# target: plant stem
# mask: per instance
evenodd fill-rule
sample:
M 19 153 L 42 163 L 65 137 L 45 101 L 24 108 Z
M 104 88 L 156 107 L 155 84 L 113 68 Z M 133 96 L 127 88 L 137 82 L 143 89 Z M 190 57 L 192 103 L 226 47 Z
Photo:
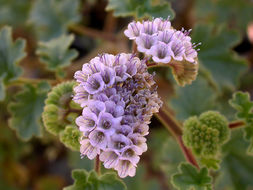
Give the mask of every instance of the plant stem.
M 46 81 L 53 85 L 53 84 L 57 84 L 57 81 L 56 80 L 48 79 L 31 78 L 27 78 L 21 77 L 17 79 L 17 80 L 9 82 L 8 85 L 18 85 L 26 83 L 37 84 L 43 81 Z
M 94 167 L 97 174 L 100 175 L 100 164 L 99 155 L 97 155 L 95 160 L 95 164 Z
M 229 128 L 232 129 L 233 129 L 245 126 L 245 122 L 240 120 L 236 121 L 234 121 L 230 123 L 229 124 Z
M 103 32 L 101 31 L 86 27 L 81 25 L 73 24 L 74 25 L 70 25 L 69 28 L 72 31 L 81 35 L 87 36 L 93 38 L 98 38 L 103 39 L 109 41 L 116 41 L 116 37 L 110 33 Z
M 199 166 L 191 150 L 185 146 L 182 140 L 182 130 L 179 123 L 176 121 L 169 111 L 166 110 L 169 109 L 165 107 L 167 106 L 163 106 L 160 110 L 158 114 L 156 114 L 156 115 L 161 122 L 162 122 L 165 127 L 176 139 L 187 161 L 199 169 Z

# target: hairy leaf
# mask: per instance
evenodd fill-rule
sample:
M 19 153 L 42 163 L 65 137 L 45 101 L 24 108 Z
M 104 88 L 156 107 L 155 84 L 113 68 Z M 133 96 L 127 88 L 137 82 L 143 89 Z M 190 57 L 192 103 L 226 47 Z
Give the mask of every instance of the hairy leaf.
M 25 140 L 29 140 L 32 136 L 41 136 L 41 115 L 43 110 L 44 104 L 45 98 L 46 100 L 47 93 L 50 87 L 48 83 L 44 82 L 40 82 L 37 86 L 33 86 L 29 84 L 25 84 L 23 91 L 19 92 L 15 97 L 16 101 L 12 102 L 9 104 L 9 108 L 11 115 L 9 122 L 10 127 L 16 130 L 18 136 Z
M 24 52 L 26 42 L 22 39 L 18 39 L 15 41 L 12 40 L 12 29 L 9 27 L 5 27 L 0 30 L 0 82 L 1 80 L 0 89 L 0 99 L 2 99 L 3 100 L 5 95 L 4 90 L 5 89 L 4 85 L 20 76 L 22 72 L 21 68 L 17 65 L 26 55 L 25 50 Z
M 65 146 L 73 150 L 79 151 L 80 149 L 80 144 L 79 140 L 81 136 L 81 133 L 77 127 L 78 126 L 67 126 L 60 134 L 60 140 L 64 145 L 65 143 Z
M 197 17 L 198 18 L 207 22 L 219 24 L 227 24 L 236 28 L 240 28 L 243 32 L 245 31 L 248 23 L 253 20 L 253 12 L 252 14 L 253 6 L 253 2 L 249 0 L 217 0 L 213 1 L 207 0 L 197 0 L 195 4 L 195 8 Z
M 163 1 L 159 3 L 161 4 L 155 4 L 150 0 L 120 0 L 122 1 L 116 0 L 109 0 L 109 2 L 106 8 L 107 11 L 114 11 L 114 16 L 118 17 L 122 17 L 133 16 L 137 18 L 150 17 L 158 17 L 167 18 L 169 15 L 171 19 L 173 19 L 174 15 L 174 11 L 171 8 L 171 7 L 170 3 Z
M 179 166 L 179 173 L 176 174 L 172 176 L 172 183 L 177 189 L 182 190 L 211 190 L 211 184 L 212 178 L 208 175 L 208 171 L 207 168 L 202 168 L 198 171 L 194 166 L 188 163 L 181 163 Z
M 67 32 L 67 28 L 70 24 L 78 22 L 80 18 L 79 13 L 78 15 L 79 0 L 60 0 L 62 1 L 56 0 L 37 0 L 34 4 L 31 13 L 30 17 L 30 21 L 35 27 L 36 32 L 39 39 L 44 41 L 47 40 L 54 39 L 52 38 L 58 37 Z
M 245 59 L 239 57 L 235 52 L 231 50 L 240 40 L 239 34 L 235 31 L 231 30 L 228 30 L 224 28 L 219 28 L 218 30 L 214 30 L 214 27 L 207 25 L 198 25 L 194 28 L 193 36 L 192 34 L 193 41 L 202 43 L 198 56 L 200 64 L 200 69 L 209 71 L 214 82 L 220 91 L 224 87 L 226 87 L 234 90 L 238 84 L 238 80 L 243 71 L 247 70 L 247 63 Z
M 179 119 L 185 119 L 189 117 L 194 115 L 198 115 L 205 111 L 213 109 L 215 104 L 215 100 L 217 97 L 215 90 L 210 85 L 202 76 L 198 76 L 196 80 L 191 85 L 181 88 L 183 87 L 177 87 L 176 90 L 176 94 L 177 96 L 172 99 L 171 102 L 172 107 L 174 108 L 176 112 Z
M 250 100 L 250 96 L 249 93 L 245 92 L 238 92 L 234 93 L 232 98 L 229 102 L 231 106 L 237 110 L 237 118 L 242 119 L 246 122 L 246 126 L 247 126 L 244 131 L 245 131 L 245 138 L 251 142 L 250 146 L 248 148 L 248 153 L 253 155 L 253 101 Z
M 253 181 L 252 180 L 253 176 L 253 172 L 252 157 L 248 155 L 247 155 L 245 150 L 247 149 L 248 143 L 242 139 L 242 134 L 243 130 L 234 130 L 231 135 L 231 139 L 228 143 L 223 146 L 224 156 L 221 167 L 221 171 L 220 174 L 216 180 L 217 183 L 215 189 L 220 189 L 243 190 L 247 190 L 252 189 L 253 185 Z
M 31 5 L 31 1 L 29 0 L 0 0 L 0 25 L 3 24 L 7 24 L 13 26 L 13 27 L 24 26 L 24 24 L 27 20 L 28 18 L 29 12 Z
M 126 186 L 125 185 L 122 181 L 118 179 L 115 173 L 105 173 L 104 175 L 98 176 L 97 175 L 94 170 L 88 173 L 86 170 L 84 170 L 77 169 L 72 171 L 72 176 L 75 181 L 73 185 L 69 186 L 64 188 L 64 190 L 82 190 L 86 189 L 103 190 L 126 190 Z
M 200 159 L 201 164 L 202 164 L 209 169 L 218 170 L 220 167 L 220 165 L 219 165 L 221 161 L 219 159 L 211 158 L 204 158 L 204 157 Z
M 36 53 L 40 58 L 41 62 L 46 64 L 48 69 L 54 71 L 58 71 L 67 66 L 70 65 L 72 60 L 76 58 L 78 54 L 76 50 L 72 49 L 69 49 L 70 45 L 71 45 L 74 39 L 74 35 L 63 35 L 58 38 L 54 39 L 53 39 L 47 42 L 40 42 L 37 50 Z

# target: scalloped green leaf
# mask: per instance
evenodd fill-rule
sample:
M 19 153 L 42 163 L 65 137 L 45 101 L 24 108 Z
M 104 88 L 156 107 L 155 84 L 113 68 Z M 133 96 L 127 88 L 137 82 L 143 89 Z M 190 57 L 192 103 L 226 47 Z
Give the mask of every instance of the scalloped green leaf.
M 77 51 L 73 49 L 69 49 L 71 44 L 74 40 L 74 35 L 63 35 L 59 37 L 51 40 L 47 42 L 39 42 L 38 47 L 36 53 L 40 58 L 41 62 L 46 64 L 48 69 L 52 71 L 58 71 L 58 72 L 62 70 L 62 68 L 69 66 L 74 59 L 78 56 L 78 52 Z
M 220 168 L 220 164 L 221 160 L 213 158 L 204 158 L 204 157 L 200 159 L 201 164 L 208 168 L 209 169 L 218 170 Z
M 253 101 L 250 100 L 250 96 L 248 92 L 239 92 L 241 91 L 234 93 L 232 98 L 229 102 L 232 107 L 237 110 L 237 115 L 236 113 L 237 118 L 244 120 L 246 123 L 246 127 L 244 128 L 245 134 L 245 139 L 246 139 L 251 142 L 248 148 L 248 153 L 252 155 L 253 155 Z
M 177 118 L 181 119 L 185 119 L 191 116 L 198 115 L 205 111 L 214 109 L 215 103 L 217 96 L 216 92 L 208 82 L 202 76 L 198 76 L 196 80 L 190 85 L 183 87 L 176 86 L 176 97 L 173 97 L 170 103 L 175 111 L 176 111 L 177 117 Z
M 124 17 L 133 16 L 137 18 L 150 17 L 158 17 L 167 18 L 169 15 L 171 19 L 173 19 L 175 14 L 171 7 L 170 3 L 162 0 L 155 4 L 152 0 L 119 0 L 109 0 L 109 2 L 106 8 L 107 11 L 114 11 L 114 16 L 119 17 Z
M 12 36 L 12 30 L 10 27 L 6 26 L 7 27 L 3 27 L 0 31 L 0 75 L 1 83 L 0 92 L 1 96 L 0 99 L 4 99 L 5 95 L 4 90 L 5 89 L 4 85 L 9 84 L 7 83 L 13 80 L 14 80 L 20 76 L 22 72 L 21 68 L 17 65 L 26 55 L 25 50 L 24 52 L 25 48 L 26 41 L 22 39 L 18 39 L 15 41 L 13 41 Z
M 3 25 L 6 24 L 11 25 L 14 27 L 24 26 L 24 24 L 26 21 L 28 17 L 30 8 L 31 6 L 31 1 L 29 0 L 0 0 L 0 25 L 3 24 Z
M 21 138 L 25 140 L 29 140 L 33 136 L 41 136 L 41 116 L 43 109 L 45 100 L 48 92 L 50 88 L 50 85 L 46 82 L 42 82 L 35 86 L 28 84 L 25 85 L 23 90 L 16 95 L 15 97 L 16 101 L 11 102 L 8 107 L 11 114 L 11 119 L 10 117 L 9 123 L 10 127 L 16 131 L 17 135 Z
M 208 174 L 208 172 L 207 168 L 202 168 L 198 171 L 194 166 L 188 163 L 181 163 L 179 166 L 179 173 L 176 174 L 172 176 L 172 184 L 179 190 L 211 190 L 212 188 L 212 183 L 211 185 L 212 179 Z
M 35 1 L 31 11 L 30 18 L 30 22 L 34 25 L 36 33 L 39 39 L 45 41 L 58 37 L 67 32 L 67 27 L 72 24 L 77 22 L 80 20 L 80 16 L 78 12 L 78 10 L 80 2 L 79 0 L 60 0 L 62 1 L 56 0 L 38 0 L 36 1 Z
M 60 141 L 67 147 L 73 150 L 78 151 L 80 150 L 80 144 L 79 139 L 80 139 L 82 134 L 81 133 L 77 127 L 78 126 L 66 126 L 66 127 L 60 134 Z
M 195 7 L 197 18 L 205 21 L 206 22 L 214 23 L 219 24 L 224 24 L 224 23 L 231 27 L 231 26 L 235 28 L 240 28 L 243 32 L 246 30 L 247 24 L 253 20 L 253 12 L 252 14 L 253 6 L 253 2 L 248 0 L 217 0 L 213 1 L 207 0 L 197 0 L 195 4 L 194 3 Z
M 97 175 L 95 171 L 92 171 L 88 173 L 86 170 L 77 169 L 72 171 L 72 176 L 75 181 L 73 185 L 69 186 L 64 188 L 64 190 L 82 190 L 86 189 L 99 190 L 126 190 L 126 187 L 124 183 L 119 179 L 117 177 L 115 173 L 106 173 L 100 176 Z
M 225 29 L 224 27 L 216 28 L 209 25 L 197 25 L 193 30 L 192 39 L 196 42 L 201 42 L 200 50 L 198 54 L 200 65 L 200 69 L 210 72 L 210 76 L 220 91 L 223 88 L 229 88 L 234 90 L 238 84 L 239 77 L 247 68 L 247 63 L 245 59 L 238 56 L 232 49 L 235 45 L 239 43 L 241 39 L 237 31 Z
M 253 185 L 253 172 L 252 157 L 246 154 L 246 150 L 248 146 L 248 142 L 246 142 L 242 137 L 243 133 L 242 135 L 243 130 L 238 129 L 233 131 L 229 143 L 226 143 L 222 148 L 224 152 L 224 157 L 221 166 L 221 170 L 220 174 L 216 179 L 216 184 L 215 189 L 220 190 L 220 189 L 241 190 L 247 190 L 252 189 Z

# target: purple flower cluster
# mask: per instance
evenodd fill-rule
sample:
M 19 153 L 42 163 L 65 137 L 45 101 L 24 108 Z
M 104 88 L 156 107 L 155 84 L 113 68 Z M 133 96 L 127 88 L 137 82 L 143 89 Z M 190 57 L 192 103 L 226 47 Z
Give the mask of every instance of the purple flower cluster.
M 128 28 L 123 33 L 131 40 L 135 40 L 139 52 L 142 52 L 149 56 L 152 56 L 153 61 L 159 63 L 169 63 L 172 59 L 177 61 L 181 61 L 185 60 L 194 64 L 197 57 L 197 53 L 198 49 L 196 51 L 195 48 L 201 43 L 195 44 L 191 44 L 191 37 L 189 37 L 190 30 L 185 30 L 183 29 L 180 31 L 172 28 L 169 19 L 165 20 L 161 18 L 157 18 L 150 21 L 143 21 L 142 23 L 133 21 L 134 22 L 129 23 Z
M 76 119 L 76 123 L 83 134 L 80 151 L 82 156 L 86 156 L 90 159 L 94 159 L 98 155 L 101 162 L 103 162 L 105 168 L 114 168 L 120 177 L 135 176 L 136 167 L 142 153 L 147 150 L 146 139 L 145 137 L 148 133 L 150 120 L 153 114 L 158 111 L 162 103 L 158 97 L 153 76 L 147 72 L 147 68 L 145 62 L 131 54 L 126 54 L 122 53 L 115 56 L 110 54 L 104 54 L 94 58 L 88 63 L 83 65 L 82 70 L 75 73 L 75 78 L 79 85 L 74 88 L 75 95 L 72 99 L 83 107 L 82 115 Z

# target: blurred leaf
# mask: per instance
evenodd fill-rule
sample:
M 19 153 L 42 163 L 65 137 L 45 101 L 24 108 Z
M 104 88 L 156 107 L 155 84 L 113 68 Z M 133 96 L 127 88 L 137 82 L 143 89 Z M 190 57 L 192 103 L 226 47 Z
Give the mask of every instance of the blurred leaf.
M 249 0 L 197 0 L 195 4 L 195 7 L 197 18 L 203 20 L 207 22 L 218 24 L 224 24 L 224 23 L 235 28 L 240 28 L 243 32 L 246 30 L 247 24 L 253 20 L 253 12 L 252 14 L 253 6 L 253 2 Z
M 30 17 L 30 21 L 35 27 L 36 33 L 40 40 L 46 41 L 58 37 L 67 32 L 67 27 L 71 24 L 78 22 L 80 19 L 80 15 L 78 14 L 79 0 L 36 0 L 33 6 Z
M 238 80 L 243 71 L 247 70 L 247 63 L 245 59 L 239 57 L 235 52 L 231 50 L 240 40 L 239 34 L 235 31 L 231 30 L 228 30 L 224 28 L 220 28 L 215 31 L 214 28 L 208 25 L 198 25 L 194 28 L 192 37 L 193 41 L 202 43 L 201 48 L 198 56 L 200 64 L 200 69 L 209 71 L 211 75 L 212 79 L 220 91 L 224 87 L 228 87 L 234 90 L 238 84 Z
M 109 2 L 106 8 L 107 11 L 114 11 L 114 16 L 119 17 L 124 17 L 133 16 L 138 18 L 149 17 L 161 17 L 167 19 L 168 15 L 172 20 L 174 17 L 174 12 L 171 8 L 171 7 L 170 3 L 163 1 L 159 3 L 155 4 L 150 0 L 109 0 Z
M 179 173 L 176 174 L 172 176 L 172 183 L 177 189 L 182 190 L 211 190 L 212 185 L 211 184 L 212 178 L 208 175 L 208 171 L 207 168 L 202 168 L 198 171 L 194 166 L 188 163 L 181 163 L 179 166 Z
M 24 24 L 28 18 L 29 11 L 31 6 L 31 0 L 0 0 L 0 25 L 3 24 L 3 25 L 6 24 L 10 25 L 13 27 L 24 26 Z
M 63 188 L 64 186 L 64 181 L 62 177 L 51 175 L 47 175 L 49 176 L 43 176 L 38 179 L 35 183 L 35 190 L 58 190 Z
M 72 43 L 74 39 L 74 35 L 63 35 L 58 38 L 54 39 L 53 39 L 47 42 L 39 42 L 39 46 L 36 52 L 36 53 L 40 58 L 41 62 L 46 64 L 48 69 L 54 71 L 58 71 L 65 67 L 70 65 L 72 60 L 76 58 L 78 54 L 78 52 L 77 51 L 73 49 L 69 49 L 69 48 Z
M 84 170 L 89 171 L 93 169 L 94 164 L 94 160 L 90 160 L 86 157 L 82 158 L 81 159 L 80 152 L 68 151 L 68 163 L 72 170 L 73 169 L 86 169 Z
M 236 113 L 237 118 L 242 119 L 246 122 L 246 126 L 247 126 L 244 131 L 245 131 L 245 138 L 251 142 L 251 143 L 248 149 L 248 153 L 253 155 L 253 101 L 250 100 L 250 96 L 249 93 L 245 92 L 238 92 L 234 93 L 232 98 L 229 102 L 231 106 L 237 110 L 237 115 Z
M 21 72 L 21 68 L 17 66 L 17 65 L 21 59 L 22 60 L 26 55 L 25 50 L 24 52 L 26 42 L 22 39 L 18 39 L 14 42 L 13 43 L 12 36 L 12 30 L 11 28 L 6 26 L 0 30 L 0 82 L 0 100 L 4 100 L 5 94 L 4 89 L 5 89 L 4 85 L 20 76 L 22 71 Z
M 2 78 L 0 78 L 0 101 L 4 100 L 5 96 L 5 86 L 3 82 Z
M 141 189 L 148 190 L 162 190 L 161 185 L 157 179 L 153 178 L 151 178 L 152 176 L 148 178 L 148 173 L 143 164 L 139 163 L 138 164 L 138 168 L 137 166 L 136 174 L 133 178 L 129 178 L 129 177 L 123 179 L 127 186 L 127 189 L 130 190 L 143 190 Z
M 220 176 L 216 179 L 217 183 L 215 189 L 221 189 L 242 190 L 249 190 L 253 188 L 253 172 L 252 157 L 248 156 L 245 152 L 246 149 L 248 145 L 248 143 L 241 138 L 243 130 L 234 130 L 231 136 L 231 140 L 223 146 L 224 156 L 222 163 Z
M 176 91 L 176 93 L 177 97 L 176 97 L 171 100 L 171 104 L 177 114 L 177 118 L 181 119 L 185 119 L 191 116 L 198 115 L 205 111 L 213 109 L 215 105 L 215 100 L 217 97 L 216 92 L 202 76 L 198 76 L 196 80 L 190 85 L 182 88 L 177 86 Z
M 94 170 L 89 173 L 85 170 L 80 170 L 76 169 L 78 170 L 73 170 L 72 175 L 73 179 L 75 180 L 74 185 L 69 186 L 64 188 L 64 190 L 82 190 L 86 189 L 103 190 L 126 190 L 126 187 L 124 183 L 119 179 L 117 177 L 115 173 L 107 173 L 100 176 L 97 176 L 97 175 Z
M 29 140 L 32 136 L 41 136 L 41 127 L 40 129 L 41 115 L 43 110 L 44 104 L 45 98 L 46 100 L 47 93 L 50 87 L 48 83 L 44 82 L 40 82 L 36 87 L 29 84 L 25 84 L 23 91 L 19 92 L 15 97 L 16 101 L 10 103 L 9 108 L 11 115 L 11 117 L 9 121 L 10 127 L 16 130 L 18 136 L 23 139 L 25 140 Z
M 81 136 L 81 133 L 77 127 L 78 126 L 67 126 L 60 134 L 60 140 L 64 145 L 65 143 L 65 146 L 73 150 L 79 151 L 80 149 L 80 144 L 79 140 Z

